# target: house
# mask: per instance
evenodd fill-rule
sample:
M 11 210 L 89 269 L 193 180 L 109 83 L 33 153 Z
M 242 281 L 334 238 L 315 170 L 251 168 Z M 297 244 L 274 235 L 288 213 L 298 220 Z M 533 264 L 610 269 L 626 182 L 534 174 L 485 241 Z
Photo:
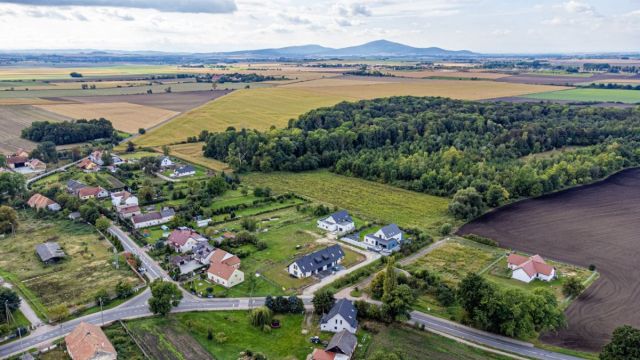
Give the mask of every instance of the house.
M 36 254 L 38 255 L 42 262 L 47 263 L 52 263 L 57 261 L 65 257 L 65 253 L 64 252 L 57 243 L 53 242 L 45 242 L 47 243 L 40 244 L 36 246 Z
M 175 216 L 175 211 L 169 208 L 165 208 L 159 212 L 155 212 L 144 214 L 135 215 L 131 217 L 132 222 L 135 228 L 137 229 L 166 223 L 172 220 Z
M 184 228 L 173 230 L 169 236 L 166 242 L 172 249 L 180 253 L 190 252 L 198 243 L 205 242 L 209 241 L 204 237 L 192 229 Z
M 6 164 L 8 168 L 13 169 L 24 167 L 25 167 L 29 159 L 28 156 L 15 155 L 11 155 L 6 158 Z
M 357 315 L 357 311 L 352 301 L 343 298 L 336 301 L 334 305 L 328 313 L 323 315 L 320 322 L 321 331 L 327 331 L 337 333 L 344 330 L 348 331 L 354 335 L 358 326 Z
M 80 189 L 79 189 L 77 194 L 78 196 L 81 200 L 85 200 L 94 198 L 101 199 L 99 198 L 104 198 L 109 196 L 109 192 L 105 189 L 99 186 L 97 187 L 91 187 L 87 186 Z
M 354 230 L 355 230 L 355 224 L 350 216 L 347 211 L 343 210 L 335 213 L 325 218 L 321 219 L 317 221 L 317 226 L 322 229 L 340 235 L 345 234 Z
M 68 215 L 68 219 L 74 221 L 79 221 L 77 220 L 81 219 L 81 215 L 80 212 L 75 211 L 77 212 L 72 212 Z
M 165 156 L 161 158 L 160 165 L 162 167 L 170 167 L 174 165 L 174 164 L 168 156 Z
M 46 169 L 46 164 L 38 159 L 33 159 L 29 160 L 26 164 L 27 168 L 28 166 L 32 171 L 37 172 L 44 172 Z
M 117 360 L 117 354 L 116 350 L 100 327 L 83 321 L 68 335 L 64 338 L 69 357 L 73 360 Z
M 52 211 L 57 211 L 61 210 L 61 206 L 59 204 L 43 195 L 38 193 L 33 194 L 26 204 L 32 208 L 39 210 L 46 209 Z
M 104 165 L 104 161 L 102 159 L 104 152 L 103 150 L 96 150 L 92 152 L 91 153 L 88 158 L 89 158 L 89 160 L 96 164 L 100 166 Z
M 200 228 L 201 227 L 205 227 L 213 220 L 210 218 L 204 218 L 204 217 L 199 215 L 199 216 L 196 217 L 196 226 Z
M 77 196 L 79 190 L 88 186 L 76 180 L 68 180 L 66 184 L 66 188 L 69 193 Z
M 221 249 L 216 249 L 210 259 L 210 265 L 207 274 L 209 280 L 224 287 L 229 288 L 241 283 L 244 281 L 244 273 L 239 270 L 241 262 L 237 256 L 229 253 Z
M 555 268 L 545 262 L 543 258 L 538 255 L 527 257 L 512 253 L 507 257 L 508 268 L 512 270 L 512 278 L 528 283 L 535 279 L 539 279 L 543 281 L 550 281 L 554 279 L 556 275 Z
M 326 270 L 331 269 L 342 261 L 345 255 L 344 252 L 340 246 L 336 244 L 329 247 L 304 256 L 291 263 L 288 267 L 289 274 L 298 278 L 305 278 Z
M 127 191 L 120 191 L 111 193 L 111 201 L 113 206 L 117 209 L 121 207 L 126 207 L 140 204 L 139 203 L 138 198 Z
M 174 170 L 174 171 L 171 175 L 171 177 L 182 177 L 195 175 L 196 171 L 194 167 L 190 165 L 186 165 L 178 168 Z
M 18 149 L 13 155 L 13 156 L 24 157 L 29 157 L 29 153 L 22 148 L 18 148 Z
M 209 264 L 215 250 L 216 249 L 207 242 L 200 242 L 194 246 L 192 250 L 194 260 L 199 262 L 204 265 Z
M 129 219 L 133 217 L 133 216 L 140 215 L 141 213 L 140 207 L 137 205 L 130 205 L 128 206 L 123 206 L 118 208 L 117 211 L 119 216 L 123 219 Z
M 83 158 L 76 166 L 86 172 L 90 172 L 99 170 L 100 166 L 92 161 L 88 158 Z
M 343 330 L 334 335 L 325 349 L 315 349 L 311 356 L 311 360 L 350 360 L 354 353 L 357 345 L 357 337 L 349 331 Z
M 404 234 L 396 224 L 390 224 L 383 227 L 376 232 L 372 234 L 365 235 L 364 242 L 368 245 L 376 249 L 387 251 L 398 251 L 401 245 L 404 240 Z

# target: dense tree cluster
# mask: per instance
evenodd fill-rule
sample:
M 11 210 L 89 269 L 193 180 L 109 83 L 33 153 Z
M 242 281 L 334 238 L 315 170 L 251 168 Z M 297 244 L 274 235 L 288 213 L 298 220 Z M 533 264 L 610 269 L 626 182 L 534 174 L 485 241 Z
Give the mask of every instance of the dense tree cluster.
M 545 103 L 525 104 L 503 103 L 483 103 L 437 98 L 395 97 L 350 103 L 341 103 L 333 107 L 314 110 L 291 122 L 287 129 L 275 129 L 265 132 L 229 129 L 221 133 L 210 134 L 205 149 L 205 156 L 227 161 L 237 170 L 272 171 L 300 171 L 329 167 L 338 173 L 388 183 L 412 190 L 443 196 L 451 196 L 462 189 L 473 188 L 481 195 L 483 204 L 496 206 L 508 199 L 535 196 L 573 185 L 587 183 L 639 162 L 637 142 L 640 131 L 640 110 L 581 107 Z M 553 156 L 524 157 L 530 155 L 567 146 L 582 146 L 574 151 L 560 152 Z M 473 211 L 460 217 L 465 218 L 477 214 Z
M 628 325 L 624 325 L 614 330 L 611 342 L 605 346 L 600 354 L 600 360 L 636 360 L 640 359 L 640 330 L 639 330 Z
M 250 82 L 260 82 L 267 81 L 284 80 L 285 78 L 284 76 L 280 76 L 262 75 L 254 73 L 248 74 L 235 73 L 231 74 L 226 74 L 219 77 L 217 81 L 219 83 L 227 83 Z
M 111 122 L 103 118 L 99 118 L 101 119 L 68 121 L 51 123 L 47 121 L 34 122 L 28 127 L 22 130 L 21 137 L 32 141 L 39 142 L 50 141 L 57 145 L 76 143 L 105 138 L 112 138 L 114 134 L 114 129 Z

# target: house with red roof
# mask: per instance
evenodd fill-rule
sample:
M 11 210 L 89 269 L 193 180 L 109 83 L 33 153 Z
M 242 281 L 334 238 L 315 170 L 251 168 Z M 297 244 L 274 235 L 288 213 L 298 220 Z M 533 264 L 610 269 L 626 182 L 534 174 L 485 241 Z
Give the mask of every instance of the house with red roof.
M 173 249 L 178 252 L 181 253 L 192 251 L 195 246 L 200 243 L 205 243 L 209 241 L 204 237 L 192 229 L 184 228 L 173 230 L 169 236 L 166 243 Z
M 65 341 L 67 352 L 70 358 L 74 360 L 116 360 L 118 356 L 116 350 L 100 327 L 82 321 L 70 334 L 65 337 Z
M 527 257 L 513 253 L 508 256 L 507 260 L 509 269 L 512 270 L 512 278 L 528 283 L 536 279 L 544 281 L 552 281 L 556 276 L 556 272 L 554 267 L 546 263 L 542 257 L 538 255 Z
M 227 288 L 230 288 L 244 281 L 244 273 L 239 270 L 241 261 L 237 256 L 229 253 L 221 249 L 216 249 L 210 259 L 210 265 L 207 274 L 209 280 L 217 284 L 219 284 Z
M 93 198 L 104 198 L 109 196 L 109 192 L 103 188 L 99 186 L 95 187 L 88 186 L 82 188 L 78 190 L 78 196 L 81 200 L 85 200 Z

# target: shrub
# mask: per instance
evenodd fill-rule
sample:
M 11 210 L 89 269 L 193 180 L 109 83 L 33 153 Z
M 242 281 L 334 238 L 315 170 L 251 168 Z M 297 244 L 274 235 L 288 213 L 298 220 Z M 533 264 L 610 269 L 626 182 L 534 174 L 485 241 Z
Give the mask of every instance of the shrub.
M 472 241 L 482 244 L 490 246 L 496 247 L 499 245 L 497 241 L 478 235 L 474 234 L 469 234 L 462 236 L 465 238 Z
M 452 229 L 452 225 L 449 223 L 445 223 L 440 226 L 439 231 L 440 235 L 445 236 L 450 234 Z

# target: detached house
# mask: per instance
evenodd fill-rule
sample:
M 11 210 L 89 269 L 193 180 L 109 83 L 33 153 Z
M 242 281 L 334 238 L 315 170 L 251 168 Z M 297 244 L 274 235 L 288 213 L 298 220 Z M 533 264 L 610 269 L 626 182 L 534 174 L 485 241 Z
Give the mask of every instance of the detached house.
M 194 167 L 189 165 L 185 165 L 174 170 L 174 171 L 171 175 L 171 177 L 183 177 L 195 175 L 196 171 Z
M 339 264 L 343 259 L 345 255 L 340 245 L 335 244 L 329 247 L 304 256 L 291 263 L 288 267 L 289 274 L 298 278 L 305 278 L 326 270 L 330 269 Z
M 33 159 L 29 160 L 26 164 L 27 168 L 28 166 L 32 171 L 37 172 L 44 172 L 46 169 L 46 164 L 38 159 Z
M 344 299 L 338 299 L 334 305 L 328 313 L 322 316 L 320 323 L 321 330 L 337 333 L 344 330 L 348 331 L 353 334 L 356 332 L 358 326 L 357 315 L 357 311 L 354 305 L 350 300 Z
M 168 222 L 172 220 L 175 216 L 175 211 L 169 208 L 165 208 L 159 212 L 155 212 L 144 214 L 135 215 L 131 217 L 132 223 L 136 229 L 148 227 L 163 224 Z
M 85 172 L 89 172 L 96 171 L 100 169 L 100 166 L 92 161 L 88 158 L 86 158 L 82 160 L 77 164 L 77 167 L 81 169 Z
M 81 200 L 85 200 L 94 198 L 101 199 L 99 198 L 104 198 L 109 196 L 109 192 L 105 189 L 99 186 L 97 187 L 84 187 L 80 189 L 79 189 L 77 194 L 78 196 Z
M 133 216 L 140 215 L 141 213 L 140 207 L 137 205 L 130 205 L 128 206 L 122 206 L 117 209 L 117 212 L 119 216 L 123 219 L 129 219 L 133 217 Z
M 104 151 L 102 150 L 95 150 L 90 154 L 88 158 L 94 163 L 101 166 L 104 165 L 104 160 L 103 162 L 102 158 Z
M 173 249 L 178 252 L 181 253 L 192 251 L 195 246 L 199 243 L 206 243 L 208 240 L 204 237 L 192 229 L 184 228 L 173 230 L 169 236 L 166 243 Z
M 43 195 L 38 193 L 36 193 L 28 200 L 27 205 L 37 210 L 46 209 L 52 211 L 57 211 L 61 210 L 61 206 L 59 204 Z
M 160 165 L 162 167 L 169 167 L 174 165 L 174 164 L 168 156 L 165 156 L 161 158 Z
M 117 209 L 121 207 L 126 207 L 135 205 L 139 205 L 138 198 L 127 191 L 119 191 L 117 192 L 111 193 L 111 201 L 113 206 Z
M 376 249 L 384 251 L 395 251 L 399 250 L 401 245 L 404 240 L 404 234 L 396 224 L 391 224 L 383 227 L 373 234 L 369 234 L 365 235 L 364 242 L 368 245 Z
M 528 283 L 535 279 L 539 279 L 543 281 L 550 281 L 554 279 L 556 275 L 555 268 L 549 265 L 538 255 L 527 257 L 513 253 L 508 256 L 508 268 L 512 270 L 512 278 Z
M 117 360 L 117 354 L 116 350 L 100 327 L 82 321 L 70 334 L 65 337 L 66 346 L 69 357 L 73 360 Z
M 237 256 L 229 253 L 221 249 L 216 249 L 210 259 L 210 266 L 207 272 L 208 279 L 215 283 L 223 286 L 229 288 L 241 283 L 244 281 L 244 273 L 239 270 L 241 261 Z
M 317 221 L 317 226 L 322 229 L 340 235 L 348 233 L 355 230 L 355 224 L 353 220 L 350 216 L 347 211 L 343 210 L 335 213 L 325 218 L 321 219 Z

